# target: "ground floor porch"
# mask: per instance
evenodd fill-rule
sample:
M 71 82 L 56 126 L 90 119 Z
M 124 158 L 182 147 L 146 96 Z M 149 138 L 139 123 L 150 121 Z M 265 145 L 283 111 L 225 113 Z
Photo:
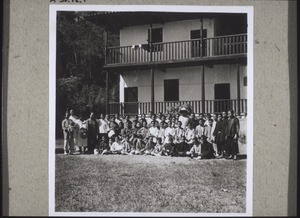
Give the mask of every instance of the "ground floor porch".
M 107 100 L 106 111 L 110 114 L 126 114 L 130 115 L 156 113 L 167 113 L 174 108 L 179 107 L 187 104 L 195 114 L 204 113 L 218 113 L 232 109 L 235 111 L 236 115 L 247 112 L 247 67 L 242 61 L 234 60 L 229 63 L 215 63 L 211 65 L 207 63 L 193 66 L 169 67 L 165 68 L 157 67 L 151 67 L 148 69 L 137 69 L 110 71 L 108 69 L 107 80 L 110 72 L 118 73 L 120 75 L 119 92 L 119 102 L 110 102 L 108 98 L 109 88 L 107 86 Z
M 247 113 L 247 99 L 225 99 L 223 100 L 207 100 L 201 101 L 203 100 L 183 101 L 170 101 L 154 102 L 154 107 L 152 108 L 151 102 L 109 102 L 109 110 L 110 114 L 125 114 L 132 115 L 149 114 L 151 111 L 157 114 L 157 113 L 161 112 L 165 114 L 169 111 L 173 109 L 182 105 L 189 105 L 195 114 L 206 113 L 220 113 L 223 111 L 227 111 L 232 108 L 238 116 L 242 113 Z

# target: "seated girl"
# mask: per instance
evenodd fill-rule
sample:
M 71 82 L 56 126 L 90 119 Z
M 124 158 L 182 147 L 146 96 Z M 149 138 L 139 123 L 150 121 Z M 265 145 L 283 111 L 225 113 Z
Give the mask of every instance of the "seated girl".
M 191 156 L 189 157 L 193 158 L 195 157 L 201 159 L 201 146 L 197 138 L 195 136 L 193 140 L 193 145 L 191 149 L 189 149 L 191 150 L 186 152 L 187 156 Z
M 145 155 L 151 155 L 152 151 L 153 152 L 155 145 L 155 143 L 153 141 L 153 137 L 150 137 L 146 144 L 144 152 Z
M 122 153 L 123 155 L 130 154 L 131 150 L 131 147 L 129 139 L 129 135 L 126 135 L 124 139 L 122 140 L 123 148 Z
M 174 156 L 176 151 L 175 146 L 175 144 L 173 142 L 173 137 L 168 137 L 169 139 L 168 143 L 165 143 L 162 150 L 162 154 L 166 156 L 170 156 L 168 155 Z
M 186 156 L 186 152 L 189 151 L 190 151 L 190 146 L 186 143 L 185 138 L 185 137 L 186 136 L 182 135 L 177 144 L 178 154 L 180 156 Z
M 123 150 L 123 145 L 120 140 L 118 136 L 115 136 L 115 140 L 112 144 L 111 149 L 112 154 L 121 154 Z
M 107 143 L 107 141 L 105 135 L 103 135 L 100 142 L 99 147 L 98 145 L 99 154 L 109 154 L 110 152 L 110 147 Z
M 162 138 L 159 137 L 157 140 L 157 142 L 151 154 L 151 155 L 156 156 L 160 156 L 162 155 L 162 151 L 163 147 Z

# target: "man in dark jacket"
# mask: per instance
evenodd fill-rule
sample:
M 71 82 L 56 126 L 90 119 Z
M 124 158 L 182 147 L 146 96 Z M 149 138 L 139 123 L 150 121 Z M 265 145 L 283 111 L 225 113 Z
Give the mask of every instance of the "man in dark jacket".
M 237 156 L 236 156 L 239 151 L 238 146 L 238 139 L 240 126 L 239 124 L 239 120 L 234 116 L 234 112 L 233 110 L 229 110 L 228 113 L 228 118 L 226 134 L 227 142 L 227 149 L 228 159 L 237 159 Z
M 218 154 L 218 158 L 221 158 L 226 155 L 226 133 L 228 120 L 226 111 L 225 113 L 224 111 L 221 116 L 221 114 L 218 115 L 218 120 L 213 134 L 215 137 L 215 142 L 217 145 Z

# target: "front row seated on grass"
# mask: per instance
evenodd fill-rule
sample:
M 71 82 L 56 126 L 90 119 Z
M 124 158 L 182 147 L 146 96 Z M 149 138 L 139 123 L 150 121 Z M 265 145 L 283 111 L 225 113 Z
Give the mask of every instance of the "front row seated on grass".
M 109 154 L 134 155 L 141 155 L 164 156 L 188 156 L 192 158 L 201 159 L 207 159 L 214 158 L 214 152 L 212 144 L 207 141 L 207 136 L 203 135 L 198 138 L 196 137 L 193 138 L 192 143 L 188 143 L 185 136 L 181 136 L 179 140 L 174 142 L 173 136 L 170 136 L 167 143 L 163 144 L 161 137 L 156 138 L 151 136 L 147 136 L 145 140 L 142 140 L 141 137 L 134 138 L 127 135 L 122 139 L 118 136 L 114 136 L 110 138 L 108 145 L 106 142 L 105 136 L 103 136 L 99 145 L 94 151 L 94 154 L 101 154 L 105 155 Z

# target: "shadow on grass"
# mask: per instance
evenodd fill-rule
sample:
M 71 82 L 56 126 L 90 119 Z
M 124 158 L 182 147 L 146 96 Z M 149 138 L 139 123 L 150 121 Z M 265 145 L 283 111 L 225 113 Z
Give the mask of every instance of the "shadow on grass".
M 247 159 L 247 154 L 238 154 L 237 157 L 239 160 L 243 159 Z
M 64 153 L 64 149 L 62 148 L 55 148 L 55 154 L 63 154 Z

